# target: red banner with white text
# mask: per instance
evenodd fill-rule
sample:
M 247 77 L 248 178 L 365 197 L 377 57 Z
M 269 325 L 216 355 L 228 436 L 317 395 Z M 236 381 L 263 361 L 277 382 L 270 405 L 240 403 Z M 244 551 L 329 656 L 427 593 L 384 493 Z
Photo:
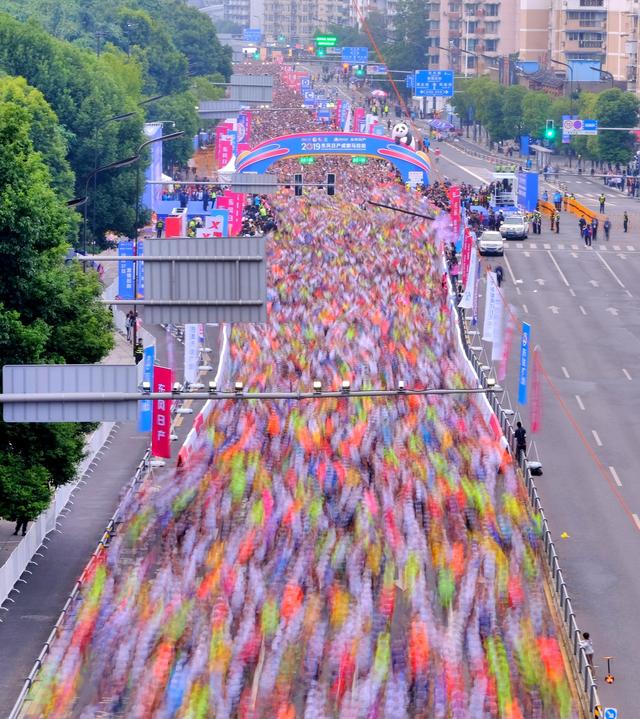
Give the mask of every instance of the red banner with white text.
M 162 458 L 171 458 L 171 442 L 170 438 L 171 432 L 171 406 L 172 400 L 153 400 L 152 425 L 152 455 Z M 173 373 L 170 368 L 155 366 L 154 373 L 153 392 L 170 392 L 173 385 Z

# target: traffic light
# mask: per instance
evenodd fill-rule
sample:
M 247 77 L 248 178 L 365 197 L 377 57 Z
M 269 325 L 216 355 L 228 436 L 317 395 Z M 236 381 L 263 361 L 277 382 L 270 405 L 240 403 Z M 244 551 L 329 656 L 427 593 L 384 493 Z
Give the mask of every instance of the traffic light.
M 548 118 L 546 121 L 545 133 L 544 137 L 548 140 L 555 140 L 556 136 L 556 130 L 554 120 Z
M 294 174 L 294 192 L 295 196 L 302 196 L 302 192 L 303 188 L 302 186 L 303 180 L 303 174 Z
M 316 55 L 319 57 L 323 57 L 326 55 L 326 51 L 325 48 L 321 47 L 319 47 L 316 52 Z
M 254 52 L 253 57 L 254 60 L 259 60 L 260 58 L 260 53 L 261 52 L 258 51 Z
M 330 172 L 327 176 L 327 196 L 335 196 L 335 187 L 336 175 Z
M 359 78 L 364 77 L 365 75 L 365 69 L 362 65 L 358 65 L 355 69 L 355 76 Z

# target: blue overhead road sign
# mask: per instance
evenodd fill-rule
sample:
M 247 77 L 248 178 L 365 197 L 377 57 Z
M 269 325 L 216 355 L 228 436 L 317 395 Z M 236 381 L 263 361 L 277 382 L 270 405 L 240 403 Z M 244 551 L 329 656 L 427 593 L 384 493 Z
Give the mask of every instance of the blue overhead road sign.
M 243 41 L 247 42 L 251 42 L 259 44 L 262 40 L 262 30 L 255 28 L 243 28 Z
M 415 86 L 415 76 L 411 74 L 406 76 L 406 87 L 412 90 Z
M 342 50 L 342 61 L 352 64 L 356 64 L 367 63 L 369 51 L 367 47 L 344 47 Z
M 453 71 L 449 70 L 420 70 L 415 72 L 415 86 L 414 95 L 418 97 L 449 97 L 454 95 L 454 82 Z

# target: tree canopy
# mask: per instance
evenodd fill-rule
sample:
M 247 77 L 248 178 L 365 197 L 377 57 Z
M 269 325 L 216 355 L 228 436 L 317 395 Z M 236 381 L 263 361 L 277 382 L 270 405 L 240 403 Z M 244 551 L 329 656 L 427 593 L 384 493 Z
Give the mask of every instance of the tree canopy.
M 566 151 L 567 145 L 561 145 L 561 128 L 563 116 L 572 114 L 572 101 L 565 97 L 553 97 L 542 91 L 533 91 L 521 86 L 506 87 L 486 77 L 457 80 L 455 95 L 451 103 L 464 122 L 476 119 L 484 126 L 493 141 L 516 138 L 525 133 L 541 139 L 544 135 L 546 120 L 553 120 L 558 130 L 555 143 L 557 149 Z M 601 127 L 635 127 L 638 119 L 639 103 L 635 95 L 615 87 L 597 94 L 581 91 L 573 105 L 573 113 L 582 118 L 597 119 Z M 593 137 L 573 137 L 570 146 L 577 153 L 588 159 L 624 164 L 630 161 L 633 155 L 635 139 L 631 133 L 604 131 Z
M 23 82 L 5 80 L 0 96 L 0 261 L 4 270 L 0 274 L 0 365 L 32 363 L 93 363 L 103 358 L 113 344 L 110 313 L 99 303 L 100 285 L 94 272 L 84 273 L 76 263 L 65 265 L 66 241 L 74 217 L 52 185 L 52 175 L 43 155 L 35 151 L 33 140 L 46 126 L 56 135 L 55 116 L 42 100 L 42 96 Z M 9 519 L 23 516 L 32 519 L 48 505 L 53 487 L 72 480 L 84 447 L 84 427 L 72 424 L 14 425 L 0 422 L 0 515 Z M 14 92 L 16 99 L 7 99 Z

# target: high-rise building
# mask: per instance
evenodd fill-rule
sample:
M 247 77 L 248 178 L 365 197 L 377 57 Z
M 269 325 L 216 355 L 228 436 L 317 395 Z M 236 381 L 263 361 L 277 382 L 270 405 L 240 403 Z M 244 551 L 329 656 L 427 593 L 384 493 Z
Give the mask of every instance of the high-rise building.
M 350 0 L 264 0 L 264 30 L 267 41 L 274 42 L 283 38 L 289 44 L 307 43 L 311 40 L 317 30 L 324 31 L 332 24 L 344 25 L 349 23 L 350 15 Z
M 430 67 L 452 68 L 458 74 L 472 75 L 488 73 L 494 67 L 496 74 L 502 74 L 501 68 L 504 64 L 504 59 L 517 50 L 517 14 L 514 7 L 516 0 L 433 0 L 428 6 L 430 31 L 428 39 Z
M 518 0 L 519 58 L 526 72 L 546 67 L 567 75 L 567 79 L 576 81 L 597 81 L 600 76 L 599 69 L 611 74 L 614 81 L 623 82 L 628 81 L 635 90 L 637 66 L 638 15 L 640 11 L 637 0 Z M 569 65 L 565 70 L 550 60 Z

